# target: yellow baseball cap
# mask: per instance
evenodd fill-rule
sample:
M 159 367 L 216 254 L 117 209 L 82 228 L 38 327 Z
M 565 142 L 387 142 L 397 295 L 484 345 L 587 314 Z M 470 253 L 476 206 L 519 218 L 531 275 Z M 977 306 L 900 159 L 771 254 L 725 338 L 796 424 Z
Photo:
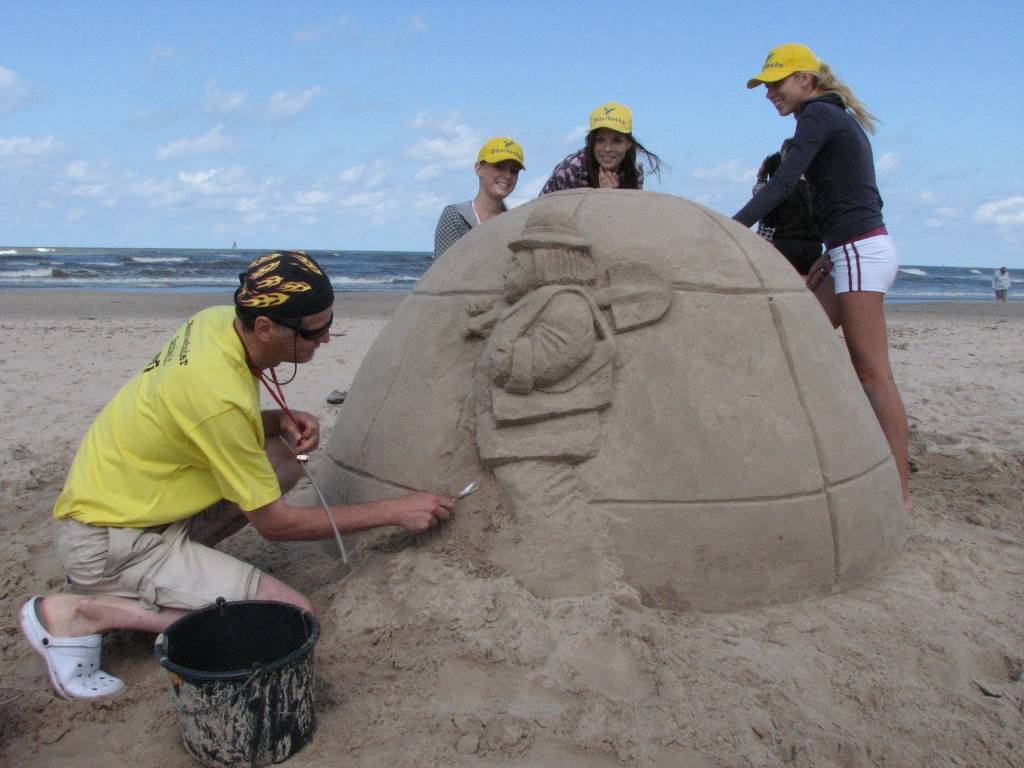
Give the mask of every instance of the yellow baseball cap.
M 763 83 L 770 83 L 777 82 L 796 72 L 818 72 L 820 68 L 820 62 L 812 50 L 807 46 L 796 43 L 785 43 L 772 49 L 765 60 L 761 72 L 746 82 L 748 89 L 756 88 Z
M 600 128 L 606 128 L 629 135 L 632 131 L 632 115 L 630 110 L 627 106 L 613 102 L 608 102 L 596 108 L 590 113 L 589 122 L 589 130 L 593 131 Z
M 497 164 L 507 160 L 516 162 L 525 171 L 523 148 L 511 138 L 503 137 L 496 137 L 488 140 L 480 149 L 477 158 L 477 162 L 485 162 L 491 164 Z

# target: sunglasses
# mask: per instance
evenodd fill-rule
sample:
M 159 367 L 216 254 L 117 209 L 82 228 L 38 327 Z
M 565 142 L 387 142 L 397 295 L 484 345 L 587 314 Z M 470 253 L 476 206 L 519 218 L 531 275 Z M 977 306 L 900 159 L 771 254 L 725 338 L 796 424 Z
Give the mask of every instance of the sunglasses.
M 293 331 L 307 341 L 313 341 L 317 340 L 327 333 L 331 327 L 334 318 L 333 313 L 326 323 L 318 328 L 312 329 L 306 329 L 278 320 L 273 320 L 277 324 L 283 326 Z

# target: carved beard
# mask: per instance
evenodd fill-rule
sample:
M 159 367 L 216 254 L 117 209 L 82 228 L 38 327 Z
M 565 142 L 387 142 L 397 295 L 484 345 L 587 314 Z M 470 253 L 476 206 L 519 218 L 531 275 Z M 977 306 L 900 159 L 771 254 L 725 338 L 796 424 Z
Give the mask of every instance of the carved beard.
M 532 252 L 520 252 L 515 255 L 513 264 L 503 277 L 504 281 L 504 297 L 508 304 L 513 304 L 535 288 L 537 284 Z

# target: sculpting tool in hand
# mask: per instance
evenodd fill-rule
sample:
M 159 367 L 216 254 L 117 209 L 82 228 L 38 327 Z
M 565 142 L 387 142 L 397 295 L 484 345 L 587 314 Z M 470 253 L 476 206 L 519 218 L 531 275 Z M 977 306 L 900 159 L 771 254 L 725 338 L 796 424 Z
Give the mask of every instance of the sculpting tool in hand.
M 479 485 L 479 479 L 475 479 L 469 483 L 453 497 L 453 500 L 459 500 L 471 494 L 476 491 Z

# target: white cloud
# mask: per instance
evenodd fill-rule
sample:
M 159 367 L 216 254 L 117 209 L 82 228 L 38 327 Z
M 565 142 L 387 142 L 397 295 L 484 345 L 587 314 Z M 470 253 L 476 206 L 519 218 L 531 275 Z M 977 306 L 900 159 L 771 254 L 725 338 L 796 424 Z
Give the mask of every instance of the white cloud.
M 322 90 L 321 86 L 315 86 L 304 91 L 296 92 L 279 91 L 273 94 L 267 108 L 267 116 L 273 120 L 287 120 L 304 111 Z
M 440 166 L 435 164 L 431 164 L 421 168 L 414 176 L 414 180 L 419 181 L 428 181 L 438 177 L 442 173 Z
M 724 181 L 730 183 L 752 185 L 756 179 L 756 169 L 744 167 L 743 162 L 739 160 L 729 160 L 712 167 L 696 167 L 690 174 L 691 178 L 714 181 Z
M 83 180 L 87 178 L 89 174 L 89 165 L 85 161 L 79 160 L 75 160 L 68 164 L 65 172 L 68 177 L 75 180 Z
M 343 30 L 348 24 L 348 17 L 342 15 L 332 20 L 320 25 L 310 25 L 299 29 L 292 36 L 293 42 L 302 43 L 307 43 L 316 42 L 336 34 Z
M 1024 195 L 1013 195 L 991 201 L 980 206 L 976 211 L 973 218 L 976 222 L 996 225 L 1007 228 L 1024 225 Z
M 0 113 L 13 111 L 24 104 L 28 99 L 29 91 L 26 85 L 15 72 L 0 65 Z
M 108 196 L 109 185 L 105 183 L 83 183 L 71 187 L 69 191 L 73 196 L 94 199 L 103 198 Z
M 360 186 L 366 189 L 374 189 L 380 187 L 387 181 L 391 165 L 385 158 L 378 158 L 371 163 L 360 163 L 350 167 L 339 174 L 338 179 L 344 186 Z
M 538 176 L 527 181 L 524 181 L 521 175 L 515 191 L 505 201 L 507 207 L 512 208 L 516 207 L 537 197 L 549 177 L 545 175 Z
M 407 123 L 405 127 L 412 130 L 422 130 L 431 127 L 432 123 L 429 111 L 423 110 L 414 115 L 413 119 Z
M 305 207 L 317 207 L 325 205 L 329 201 L 330 197 L 327 193 L 320 190 L 307 190 L 309 191 L 297 192 L 295 195 L 295 202 L 299 205 Z
M 932 211 L 932 215 L 925 222 L 926 227 L 934 229 L 944 227 L 954 223 L 960 216 L 960 210 L 952 206 L 938 206 Z
M 381 157 L 374 161 L 366 175 L 363 184 L 366 189 L 376 189 L 383 185 L 388 179 L 391 166 L 389 162 Z
M 344 208 L 359 207 L 368 207 L 381 202 L 387 196 L 382 192 L 360 192 L 344 196 L 339 201 L 339 205 Z
M 230 92 L 224 92 L 219 89 L 214 82 L 210 81 L 206 85 L 203 101 L 203 106 L 206 111 L 215 114 L 226 114 L 244 107 L 248 95 L 247 91 L 243 90 Z
M 151 62 L 157 62 L 170 60 L 176 58 L 177 55 L 175 50 L 158 44 L 152 48 L 149 57 Z
M 419 139 L 406 153 L 410 158 L 421 161 L 426 165 L 438 164 L 448 168 L 465 168 L 473 165 L 481 142 L 480 134 L 468 125 L 460 121 L 458 112 L 451 113 L 438 119 L 432 119 L 428 112 L 419 112 L 408 126 L 415 130 L 424 131 L 433 134 Z
M 355 183 L 365 176 L 366 169 L 367 167 L 365 163 L 360 163 L 345 170 L 339 175 L 339 179 L 342 184 L 353 184 Z
M 223 125 L 218 125 L 199 138 L 184 138 L 176 140 L 158 149 L 155 156 L 157 160 L 164 160 L 181 157 L 191 157 L 231 151 L 235 144 L 229 135 L 225 134 Z
M 181 172 L 177 174 L 177 178 L 191 191 L 199 195 L 217 197 L 242 194 L 240 193 L 248 189 L 244 183 L 246 175 L 246 170 L 240 166 L 226 169 L 216 168 L 191 173 Z
M 588 132 L 588 126 L 585 124 L 581 124 L 574 129 L 569 133 L 565 135 L 563 141 L 567 144 L 578 145 L 586 136 Z
M 17 167 L 26 165 L 39 160 L 44 160 L 57 155 L 65 150 L 64 145 L 53 136 L 44 137 L 23 137 L 0 139 L 0 167 Z
M 902 165 L 902 157 L 897 153 L 889 152 L 881 155 L 876 162 L 876 170 L 880 176 L 884 177 L 889 175 Z

